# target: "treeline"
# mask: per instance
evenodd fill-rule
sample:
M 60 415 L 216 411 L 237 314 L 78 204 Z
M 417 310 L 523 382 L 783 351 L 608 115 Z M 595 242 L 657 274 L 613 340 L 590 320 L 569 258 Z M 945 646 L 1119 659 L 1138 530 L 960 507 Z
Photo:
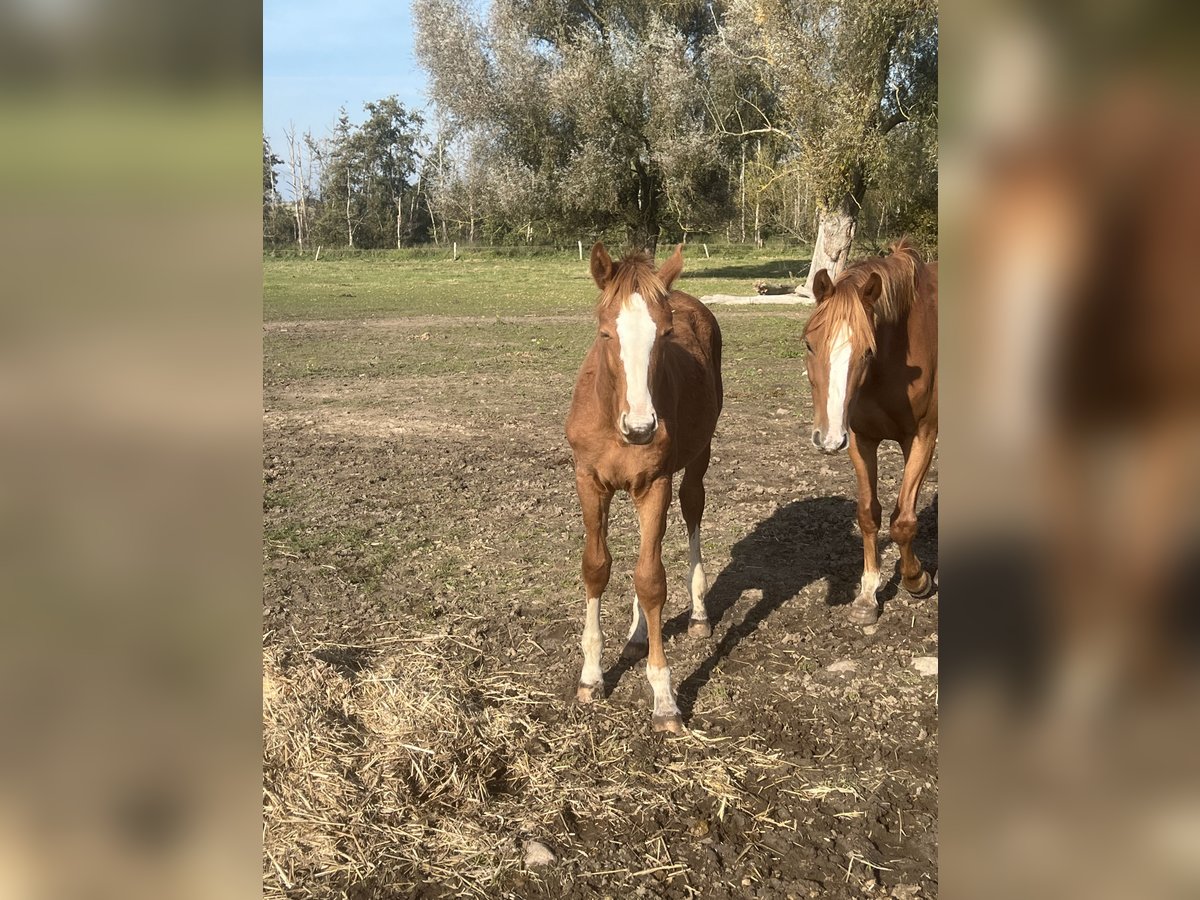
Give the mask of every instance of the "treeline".
M 602 236 L 640 246 L 701 236 L 757 245 L 780 235 L 817 244 L 817 263 L 839 268 L 856 236 L 874 238 L 910 233 L 932 250 L 937 241 L 937 5 L 929 0 L 606 0 L 493 0 L 484 15 L 471 0 L 413 0 L 418 57 L 429 74 L 433 122 L 405 109 L 394 97 L 367 104 L 363 124 L 353 125 L 345 111 L 325 139 L 289 131 L 277 155 L 264 136 L 264 242 L 267 246 L 384 248 L 432 242 L 566 244 Z M 281 182 L 293 199 L 281 201 Z

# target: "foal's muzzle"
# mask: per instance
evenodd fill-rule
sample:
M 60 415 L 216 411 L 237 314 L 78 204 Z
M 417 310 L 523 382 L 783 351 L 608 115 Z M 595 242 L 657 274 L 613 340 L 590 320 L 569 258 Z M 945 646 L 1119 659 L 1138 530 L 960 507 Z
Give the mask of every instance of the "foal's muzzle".
M 847 447 L 848 443 L 848 433 L 843 432 L 839 439 L 832 435 L 823 435 L 821 431 L 814 429 L 812 433 L 812 442 L 815 447 L 823 452 L 831 454 L 839 452 Z
M 648 422 L 630 423 L 626 414 L 622 413 L 619 420 L 619 428 L 624 438 L 631 444 L 644 445 L 651 441 L 658 425 L 657 415 L 653 415 Z

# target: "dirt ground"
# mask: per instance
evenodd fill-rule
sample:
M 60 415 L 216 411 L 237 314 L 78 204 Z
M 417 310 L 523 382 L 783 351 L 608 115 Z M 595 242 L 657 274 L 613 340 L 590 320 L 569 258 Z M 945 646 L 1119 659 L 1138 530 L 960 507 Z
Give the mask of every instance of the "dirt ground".
M 705 640 L 687 637 L 686 535 L 675 503 L 663 552 L 669 581 L 667 654 L 689 735 L 675 738 L 652 734 L 643 662 L 620 659 L 631 608 L 637 525 L 627 497 L 614 502 L 610 543 L 615 565 L 603 609 L 607 698 L 585 709 L 574 704 L 584 606 L 579 570 L 582 530 L 563 425 L 576 367 L 592 332 L 585 319 L 536 320 L 494 338 L 506 323 L 434 317 L 367 322 L 274 323 L 265 332 L 264 513 L 264 653 L 283 680 L 319 665 L 350 686 L 384 649 L 432 635 L 442 637 L 448 664 L 470 681 L 502 676 L 529 693 L 524 754 L 555 753 L 557 776 L 581 792 L 547 812 L 531 786 L 511 777 L 479 809 L 530 809 L 530 817 L 486 819 L 496 841 L 492 875 L 447 875 L 445 869 L 379 861 L 350 873 L 265 862 L 264 878 L 278 896 L 421 897 L 464 895 L 529 898 L 937 897 L 937 682 L 912 661 L 938 655 L 938 599 L 914 600 L 898 588 L 895 547 L 884 541 L 883 614 L 870 634 L 845 620 L 862 564 L 849 459 L 818 455 L 807 442 L 809 416 L 800 356 L 785 349 L 806 314 L 724 309 L 719 315 L 726 338 L 726 407 L 715 439 L 702 537 L 714 634 Z M 937 564 L 937 460 L 919 501 L 918 553 L 932 570 Z M 898 447 L 884 445 L 880 475 L 886 524 L 902 467 Z M 535 868 L 522 863 L 530 839 L 549 847 L 555 861 Z M 389 364 L 390 348 L 418 362 Z M 638 783 L 659 786 L 639 801 Z M 325 365 L 335 355 L 362 365 Z

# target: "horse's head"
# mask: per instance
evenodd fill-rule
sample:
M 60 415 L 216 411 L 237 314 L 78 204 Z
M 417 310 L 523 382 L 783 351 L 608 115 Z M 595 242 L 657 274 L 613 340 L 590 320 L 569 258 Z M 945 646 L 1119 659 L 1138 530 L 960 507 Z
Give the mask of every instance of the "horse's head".
M 873 272 L 864 279 L 842 277 L 836 285 L 823 268 L 815 276 L 812 288 L 818 306 L 805 326 L 806 364 L 814 411 L 812 442 L 819 450 L 834 454 L 848 445 L 848 412 L 855 394 L 864 382 L 875 347 L 873 308 L 884 290 L 880 274 Z
M 682 247 L 677 247 L 673 255 L 655 272 L 650 256 L 640 253 L 630 254 L 615 264 L 601 242 L 597 242 L 592 249 L 590 268 L 592 276 L 602 293 L 597 309 L 601 364 L 597 385 L 611 397 L 615 427 L 629 444 L 647 444 L 652 440 L 658 425 L 658 416 L 653 403 L 652 391 L 665 343 L 673 328 L 672 313 L 668 300 L 672 284 L 682 270 Z

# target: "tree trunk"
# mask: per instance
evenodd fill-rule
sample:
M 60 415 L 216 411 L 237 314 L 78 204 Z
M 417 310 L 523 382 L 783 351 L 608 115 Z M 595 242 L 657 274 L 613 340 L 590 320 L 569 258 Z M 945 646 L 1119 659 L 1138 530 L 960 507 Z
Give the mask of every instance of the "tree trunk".
M 629 208 L 626 228 L 628 246 L 632 249 L 644 250 L 653 255 L 656 250 L 660 227 L 660 212 L 662 205 L 661 185 L 655 173 L 647 168 L 639 161 L 634 160 L 633 167 L 637 182 L 636 209 Z
M 850 255 L 865 187 L 865 178 L 860 170 L 853 174 L 851 190 L 846 192 L 836 206 L 825 207 L 820 210 L 818 230 L 806 286 L 811 291 L 816 273 L 823 269 L 827 269 L 832 279 L 836 279 L 845 267 Z
M 350 248 L 354 248 L 353 237 L 353 229 L 351 217 L 351 170 L 347 167 L 347 183 L 346 214 L 346 218 L 348 233 L 348 244 Z

